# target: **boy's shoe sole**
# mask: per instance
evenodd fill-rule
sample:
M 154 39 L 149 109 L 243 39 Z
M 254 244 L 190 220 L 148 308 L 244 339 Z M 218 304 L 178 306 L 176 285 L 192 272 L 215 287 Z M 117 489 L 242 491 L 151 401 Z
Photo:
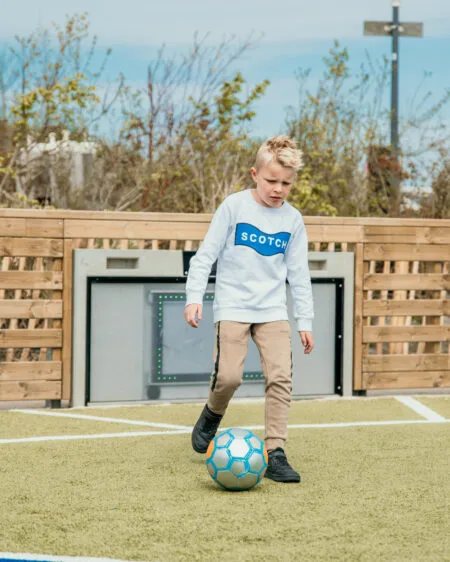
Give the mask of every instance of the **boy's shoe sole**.
M 288 477 L 270 473 L 266 470 L 264 477 L 272 480 L 277 482 L 290 483 L 300 483 L 301 479 L 300 475 Z

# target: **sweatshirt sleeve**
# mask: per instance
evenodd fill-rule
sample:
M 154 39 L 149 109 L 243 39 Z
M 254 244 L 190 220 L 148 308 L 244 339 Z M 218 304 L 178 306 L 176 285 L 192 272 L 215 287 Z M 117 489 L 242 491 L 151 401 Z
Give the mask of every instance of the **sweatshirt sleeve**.
M 195 255 L 191 258 L 189 266 L 188 277 L 186 283 L 186 306 L 193 304 L 202 304 L 204 292 L 205 292 L 212 266 L 218 257 L 225 244 L 231 223 L 231 215 L 229 203 L 226 199 L 218 208 L 213 217 L 206 235 Z
M 293 301 L 293 313 L 298 331 L 312 331 L 312 320 L 314 316 L 312 290 L 310 273 L 308 263 L 308 242 L 306 229 L 302 219 L 293 234 L 286 252 L 287 272 L 287 279 L 289 283 Z

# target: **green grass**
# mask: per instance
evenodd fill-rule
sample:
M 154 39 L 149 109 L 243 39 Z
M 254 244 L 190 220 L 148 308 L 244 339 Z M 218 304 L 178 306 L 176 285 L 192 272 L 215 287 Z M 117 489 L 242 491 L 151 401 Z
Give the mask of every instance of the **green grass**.
M 126 431 L 158 431 L 157 428 L 141 426 L 135 426 L 106 422 L 88 421 L 61 417 L 61 419 L 56 419 L 52 417 L 24 414 L 18 412 L 8 411 L 0 412 L 0 439 L 25 438 L 27 437 L 59 435 L 76 435 L 106 433 L 118 433 Z
M 412 425 L 318 429 L 290 429 L 287 449 L 289 460 L 302 474 L 303 484 L 285 485 L 265 480 L 250 492 L 234 493 L 224 491 L 213 482 L 206 469 L 203 457 L 191 451 L 189 435 L 168 435 L 114 439 L 0 445 L 0 551 L 27 552 L 81 556 L 93 556 L 167 562 L 190 561 L 325 561 L 444 561 L 450 559 L 450 546 L 448 537 L 450 484 L 449 473 L 450 425 L 446 424 Z M 385 419 L 417 418 L 412 411 L 398 409 L 393 400 L 311 401 L 294 404 L 290 423 L 350 421 L 354 404 L 362 419 L 378 419 L 385 404 Z M 170 412 L 171 422 L 193 424 L 199 411 L 199 405 L 135 407 L 132 418 L 169 422 L 166 412 Z M 263 404 L 242 405 L 237 403 L 230 408 L 227 425 L 250 425 L 262 423 Z M 146 430 L 151 429 L 107 423 L 107 432 Z M 71 420 L 44 418 L 54 425 L 54 435 L 61 435 L 61 425 Z M 125 409 L 106 409 L 102 412 L 109 417 L 125 417 Z M 43 418 L 22 415 L 24 423 L 35 424 Z M 82 423 L 87 434 L 96 422 L 72 420 Z

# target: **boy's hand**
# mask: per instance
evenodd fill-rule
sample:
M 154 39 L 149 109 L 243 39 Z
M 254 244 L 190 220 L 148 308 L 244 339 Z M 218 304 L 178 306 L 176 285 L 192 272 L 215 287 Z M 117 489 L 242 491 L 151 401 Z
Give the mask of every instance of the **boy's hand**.
M 185 307 L 184 312 L 185 319 L 188 324 L 192 327 L 196 328 L 198 327 L 198 323 L 202 318 L 202 304 L 192 304 Z
M 314 341 L 313 337 L 312 332 L 308 331 L 301 331 L 299 332 L 301 339 L 302 344 L 304 347 L 304 354 L 310 354 L 314 346 Z

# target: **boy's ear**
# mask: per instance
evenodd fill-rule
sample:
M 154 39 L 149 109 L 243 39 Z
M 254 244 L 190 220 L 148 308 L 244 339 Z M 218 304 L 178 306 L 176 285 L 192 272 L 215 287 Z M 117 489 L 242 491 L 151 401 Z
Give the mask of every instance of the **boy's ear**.
M 255 167 L 252 167 L 250 170 L 251 175 L 254 181 L 256 182 L 257 180 L 257 172 Z

